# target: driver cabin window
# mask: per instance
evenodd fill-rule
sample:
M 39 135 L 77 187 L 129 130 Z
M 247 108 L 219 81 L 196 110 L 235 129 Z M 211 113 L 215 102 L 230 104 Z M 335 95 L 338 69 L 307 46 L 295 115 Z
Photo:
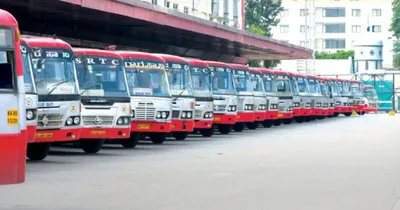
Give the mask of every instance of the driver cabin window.
M 14 87 L 13 77 L 14 67 L 14 53 L 9 51 L 0 51 L 0 69 L 1 73 L 0 82 L 0 89 L 13 89 Z

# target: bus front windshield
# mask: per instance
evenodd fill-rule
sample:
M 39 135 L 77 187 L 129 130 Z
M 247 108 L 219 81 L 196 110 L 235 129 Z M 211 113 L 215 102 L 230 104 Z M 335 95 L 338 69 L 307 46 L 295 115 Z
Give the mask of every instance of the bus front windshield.
M 213 94 L 226 95 L 236 95 L 235 87 L 234 82 L 234 77 L 231 69 L 230 68 L 222 67 L 216 67 L 210 66 L 211 71 L 212 81 Z
M 194 92 L 195 95 L 205 97 L 212 97 L 212 91 L 211 84 L 210 71 L 208 67 L 198 66 L 191 66 L 191 74 Z
M 250 79 L 250 74 L 248 71 L 239 69 L 235 69 L 234 71 L 235 83 L 236 90 L 239 96 L 240 95 L 253 95 L 252 85 Z
M 37 48 L 33 50 L 33 56 L 32 61 L 35 83 L 37 90 L 38 94 L 42 95 L 45 94 L 78 94 L 77 83 L 75 75 L 75 67 L 73 59 L 73 54 L 71 50 L 50 48 Z
M 308 83 L 306 79 L 301 77 L 298 77 L 297 80 L 297 85 L 299 93 L 299 95 L 304 96 L 309 96 L 309 90 Z
M 156 61 L 146 60 L 134 60 L 130 59 L 124 61 L 125 65 L 125 70 L 128 82 L 129 92 L 131 96 L 142 96 L 165 97 L 171 97 L 171 95 L 164 63 Z
M 103 57 L 87 56 L 86 58 L 80 57 L 76 57 L 75 61 L 79 85 L 82 96 L 113 97 L 129 97 L 124 71 L 122 60 L 117 58 L 109 57 Z
M 329 88 L 327 84 L 325 83 L 327 82 L 320 82 L 319 85 L 320 85 L 321 95 L 327 97 L 329 96 Z
M 337 82 L 331 82 L 331 84 L 332 96 L 335 97 L 340 96 L 339 89 Z
M 35 92 L 35 87 L 33 83 L 32 70 L 32 68 L 30 60 L 28 48 L 25 44 L 22 44 L 20 45 L 22 57 L 22 61 L 24 76 L 24 83 L 25 91 L 26 93 L 30 93 Z
M 254 94 L 255 93 L 260 93 L 264 94 L 264 88 L 262 79 L 260 75 L 261 74 L 253 74 L 255 73 L 251 74 L 251 80 Z
M 376 91 L 374 88 L 365 88 L 364 93 L 365 91 L 365 97 L 369 100 L 377 100 L 378 98 Z
M 351 95 L 350 86 L 348 83 L 344 82 L 340 82 L 338 83 L 339 91 L 341 96 L 349 96 Z
M 168 79 L 171 91 L 172 96 L 192 96 L 193 94 L 193 89 L 191 79 L 190 68 L 191 67 L 187 64 L 168 62 L 167 66 Z
M 278 76 L 276 79 L 276 84 L 279 97 L 280 96 L 290 96 L 292 95 L 290 81 L 288 77 L 286 76 Z
M 317 80 L 313 79 L 308 79 L 308 81 L 310 93 L 313 96 L 321 96 L 321 91 L 320 86 Z
M 296 77 L 292 76 L 289 77 L 289 79 L 291 84 L 292 94 L 295 96 L 301 95 L 299 93 L 299 89 L 297 84 L 297 80 Z
M 265 74 L 263 74 L 263 79 L 265 92 L 267 93 L 271 93 L 276 94 L 277 92 L 276 82 L 275 75 Z
M 351 86 L 352 94 L 357 97 L 362 97 L 363 95 L 363 88 L 361 84 L 362 83 L 352 83 Z

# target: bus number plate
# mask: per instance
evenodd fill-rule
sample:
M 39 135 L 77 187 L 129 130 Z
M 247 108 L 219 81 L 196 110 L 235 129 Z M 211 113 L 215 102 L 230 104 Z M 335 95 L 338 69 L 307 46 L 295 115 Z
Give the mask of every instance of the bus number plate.
M 53 135 L 53 133 L 36 133 L 36 138 L 51 138 Z
M 7 110 L 7 124 L 11 126 L 17 126 L 18 124 L 18 110 L 14 109 L 9 109 L 11 110 Z
M 150 128 L 150 124 L 138 124 L 137 127 L 139 129 L 149 129 Z
M 214 121 L 220 121 L 222 119 L 218 117 L 216 117 L 215 116 Z
M 106 131 L 91 131 L 91 135 L 97 135 L 95 136 L 105 135 L 106 133 Z
M 278 118 L 282 118 L 283 116 L 282 112 L 281 114 L 280 112 L 278 115 Z

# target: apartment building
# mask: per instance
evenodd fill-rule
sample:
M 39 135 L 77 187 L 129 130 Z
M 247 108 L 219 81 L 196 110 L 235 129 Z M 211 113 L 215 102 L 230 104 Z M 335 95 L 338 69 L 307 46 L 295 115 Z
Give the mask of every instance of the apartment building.
M 383 67 L 392 68 L 393 55 L 392 50 L 393 43 L 392 34 L 389 30 L 393 13 L 391 8 L 392 4 L 392 0 L 283 0 L 282 3 L 284 10 L 279 16 L 280 22 L 278 26 L 272 28 L 273 37 L 290 43 L 307 47 L 319 51 L 334 52 L 338 50 L 352 50 L 360 37 L 366 32 L 368 28 L 382 40 L 383 44 Z
M 213 21 L 222 24 L 241 29 L 245 28 L 243 20 L 244 14 L 243 6 L 244 4 L 244 0 L 141 0 L 161 7 L 167 8 L 200 18 Z

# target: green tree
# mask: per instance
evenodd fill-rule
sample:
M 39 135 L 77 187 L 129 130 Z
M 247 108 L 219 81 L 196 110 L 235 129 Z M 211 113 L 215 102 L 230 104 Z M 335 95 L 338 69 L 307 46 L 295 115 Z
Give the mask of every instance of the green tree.
M 275 26 L 279 23 L 279 19 L 277 19 L 278 14 L 283 10 L 282 4 L 282 0 L 245 0 L 245 20 L 247 28 L 247 31 L 263 36 L 271 37 L 271 27 Z M 281 62 L 277 60 L 266 60 L 262 61 L 256 60 L 249 60 L 249 67 L 260 67 L 262 66 L 268 68 L 276 67 L 275 66 Z
M 348 59 L 348 57 L 353 57 L 354 59 L 354 51 L 352 50 L 347 51 L 343 50 L 338 50 L 337 52 L 333 53 L 324 52 L 320 52 L 316 51 L 315 54 L 315 59 Z
M 390 27 L 390 31 L 392 31 L 394 36 L 398 39 L 400 38 L 400 0 L 395 0 L 394 2 L 393 0 L 392 7 L 393 12 L 392 21 Z M 398 42 L 396 40 L 393 45 L 393 66 L 397 68 L 398 67 L 400 66 L 400 46 Z

